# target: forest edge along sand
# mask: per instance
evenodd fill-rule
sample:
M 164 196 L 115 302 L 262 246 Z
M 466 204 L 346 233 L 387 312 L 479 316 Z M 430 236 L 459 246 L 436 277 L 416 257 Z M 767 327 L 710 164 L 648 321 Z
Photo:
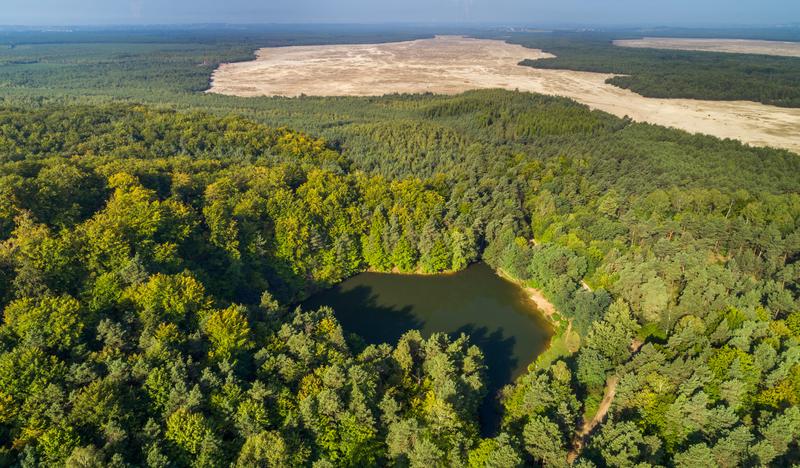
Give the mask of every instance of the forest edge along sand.
M 724 138 L 736 139 L 752 145 L 782 148 L 800 153 L 800 109 L 775 107 L 748 101 L 718 101 L 646 98 L 633 92 L 606 83 L 611 74 L 558 70 L 548 70 L 519 66 L 521 60 L 548 58 L 550 54 L 497 40 L 474 39 L 457 36 L 438 36 L 432 39 L 380 44 L 299 46 L 260 49 L 254 61 L 223 64 L 214 72 L 209 92 L 246 97 L 265 96 L 370 96 L 394 93 L 430 93 L 455 94 L 473 89 L 500 88 L 569 97 L 592 108 L 641 121 Z
M 794 57 L 800 57 L 800 42 L 771 41 L 761 40 L 728 39 L 692 38 L 646 37 L 640 39 L 626 39 L 613 41 L 614 45 L 622 47 L 663 49 L 748 54 Z

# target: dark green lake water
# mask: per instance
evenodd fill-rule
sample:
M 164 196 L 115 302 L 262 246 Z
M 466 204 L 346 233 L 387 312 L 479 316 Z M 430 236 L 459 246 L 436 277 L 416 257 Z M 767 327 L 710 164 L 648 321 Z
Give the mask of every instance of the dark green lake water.
M 487 375 L 490 394 L 481 410 L 482 425 L 487 432 L 496 424 L 497 410 L 495 398 L 497 391 L 524 372 L 529 364 L 547 347 L 552 332 L 550 325 L 541 315 L 532 301 L 520 287 L 500 277 L 488 265 L 477 263 L 458 273 L 442 275 L 405 275 L 374 273 L 363 273 L 312 297 L 302 305 L 306 310 L 325 305 L 332 307 L 344 330 L 358 334 L 371 344 L 394 343 L 408 330 L 419 329 L 426 338 L 435 332 L 458 334 L 463 332 L 469 334 L 472 342 L 482 349 L 489 369 Z

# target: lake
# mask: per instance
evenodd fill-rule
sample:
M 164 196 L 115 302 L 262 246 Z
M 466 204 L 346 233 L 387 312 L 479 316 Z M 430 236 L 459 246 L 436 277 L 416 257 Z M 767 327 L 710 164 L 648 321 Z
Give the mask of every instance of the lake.
M 454 334 L 468 333 L 471 341 L 482 349 L 486 359 L 489 395 L 481 410 L 481 424 L 485 433 L 492 432 L 498 421 L 498 407 L 494 397 L 498 390 L 526 371 L 527 367 L 548 345 L 553 329 L 521 287 L 497 275 L 487 264 L 477 263 L 458 273 L 437 275 L 410 275 L 375 273 L 363 273 L 347 280 L 335 287 L 313 296 L 302 304 L 304 309 L 314 309 L 324 305 L 332 307 L 345 331 L 357 333 L 369 344 L 394 343 L 408 330 L 419 329 L 426 338 L 436 331 Z

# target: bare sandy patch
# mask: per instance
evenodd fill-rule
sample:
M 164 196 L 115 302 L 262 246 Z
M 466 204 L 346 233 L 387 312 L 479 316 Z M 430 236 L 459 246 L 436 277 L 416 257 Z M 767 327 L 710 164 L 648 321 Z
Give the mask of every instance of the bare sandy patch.
M 545 317 L 552 320 L 556 311 L 555 306 L 544 296 L 543 292 L 537 289 L 529 287 L 524 288 L 531 300 L 535 303 L 538 309 L 542 312 Z
M 525 285 L 525 283 L 515 278 L 499 267 L 496 271 L 498 275 L 507 280 L 516 284 L 525 291 L 531 301 L 533 301 L 539 311 L 549 320 L 555 320 L 557 311 L 554 305 L 549 301 L 541 290 Z
M 301 94 L 323 96 L 371 96 L 395 93 L 417 93 L 424 92 L 455 94 L 473 89 L 490 88 L 513 89 L 568 97 L 596 109 L 641 121 L 738 140 L 754 145 L 778 147 L 800 152 L 800 109 L 782 108 L 746 101 L 713 101 L 647 98 L 604 82 L 614 75 L 564 70 L 541 70 L 517 65 L 523 59 L 539 59 L 552 56 L 541 51 L 499 41 L 446 36 L 433 39 L 384 44 L 307 46 L 260 49 L 254 61 L 221 65 L 213 74 L 210 92 L 238 96 L 297 96 Z
M 624 40 L 615 40 L 614 44 L 622 47 L 666 49 L 732 53 L 758 54 L 779 56 L 800 57 L 800 43 L 796 42 L 734 39 L 706 39 L 684 38 L 646 37 L 642 39 Z

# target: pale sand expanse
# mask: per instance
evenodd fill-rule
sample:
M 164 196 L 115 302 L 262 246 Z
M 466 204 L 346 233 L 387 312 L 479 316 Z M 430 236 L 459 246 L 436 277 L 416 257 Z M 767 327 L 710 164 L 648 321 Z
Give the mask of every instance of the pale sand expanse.
M 800 57 L 800 42 L 790 42 L 755 40 L 731 39 L 710 39 L 678 38 L 646 37 L 642 39 L 620 40 L 613 41 L 615 45 L 624 47 L 703 51 L 714 52 L 740 53 L 796 57 Z
M 551 57 L 548 53 L 496 40 L 482 40 L 451 36 L 388 44 L 305 46 L 260 49 L 254 61 L 221 65 L 213 74 L 210 92 L 241 96 L 297 96 L 301 94 L 321 96 L 371 96 L 395 93 L 413 93 L 428 92 L 450 94 L 481 88 L 503 88 L 569 97 L 596 109 L 642 121 L 728 138 L 735 138 L 753 145 L 779 147 L 800 153 L 800 109 L 782 108 L 744 101 L 712 101 L 647 98 L 604 82 L 613 75 L 563 70 L 541 70 L 517 65 L 521 60 Z

